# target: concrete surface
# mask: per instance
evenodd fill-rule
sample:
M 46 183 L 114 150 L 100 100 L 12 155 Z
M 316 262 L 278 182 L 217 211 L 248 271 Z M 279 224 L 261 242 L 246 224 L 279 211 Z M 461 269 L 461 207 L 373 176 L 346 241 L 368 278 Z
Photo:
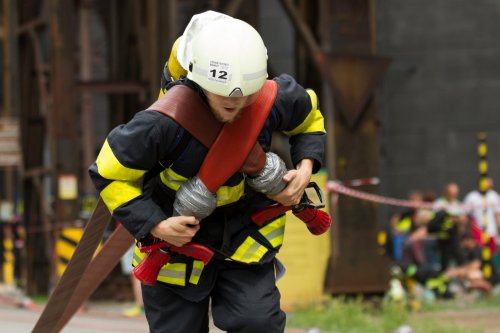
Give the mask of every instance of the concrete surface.
M 81 312 L 75 315 L 72 319 L 61 332 L 64 333 L 95 333 L 99 332 L 114 333 L 140 333 L 149 332 L 148 326 L 144 316 L 128 318 L 121 315 L 121 311 L 131 304 L 95 303 L 89 303 L 85 312 Z M 27 333 L 31 332 L 43 309 L 41 306 L 32 305 L 25 307 L 21 307 L 11 303 L 0 300 L 0 326 L 2 332 L 17 333 Z M 209 333 L 218 333 L 222 331 L 212 326 Z
M 109 333 L 140 333 L 149 332 L 148 326 L 144 316 L 132 318 L 128 318 L 121 315 L 122 311 L 133 304 L 127 303 L 105 302 L 91 302 L 86 305 L 86 309 L 77 313 L 61 332 L 64 333 L 100 333 L 104 332 Z M 22 297 L 18 292 L 0 285 L 0 332 L 19 333 L 30 333 L 43 310 L 43 306 L 34 304 L 27 299 Z M 287 329 L 285 333 L 303 333 L 306 331 L 294 329 Z M 222 331 L 211 325 L 210 329 L 210 333 L 221 333 Z

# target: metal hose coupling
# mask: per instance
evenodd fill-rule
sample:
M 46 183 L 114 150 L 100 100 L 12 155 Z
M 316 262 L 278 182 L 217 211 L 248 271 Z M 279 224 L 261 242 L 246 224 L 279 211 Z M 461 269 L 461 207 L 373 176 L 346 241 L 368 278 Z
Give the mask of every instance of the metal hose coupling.
M 173 205 L 174 211 L 183 216 L 194 216 L 198 219 L 204 218 L 211 214 L 215 210 L 217 202 L 216 194 L 210 192 L 197 175 L 183 184 L 176 193 L 176 197 Z
M 286 174 L 287 170 L 286 166 L 284 162 L 279 156 L 269 151 L 266 155 L 266 161 L 264 166 L 262 170 L 255 176 L 251 176 L 247 177 L 247 181 L 248 185 L 258 192 L 268 195 L 274 195 L 279 193 L 285 188 L 287 184 L 282 178 Z

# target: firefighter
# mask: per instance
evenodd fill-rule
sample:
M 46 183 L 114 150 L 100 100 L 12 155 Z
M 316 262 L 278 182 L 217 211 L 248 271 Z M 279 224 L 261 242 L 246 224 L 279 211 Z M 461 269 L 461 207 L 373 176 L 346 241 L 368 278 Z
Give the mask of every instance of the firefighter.
M 145 312 L 151 332 L 208 332 L 210 303 L 214 323 L 219 329 L 230 332 L 284 332 L 285 314 L 280 308 L 280 295 L 275 283 L 280 264 L 275 257 L 282 244 L 285 221 L 283 213 L 260 226 L 251 221 L 251 213 L 277 202 L 285 206 L 298 205 L 312 175 L 322 166 L 326 133 L 316 94 L 303 88 L 289 75 L 283 74 L 273 79 L 278 89 L 257 140 L 266 154 L 266 166 L 255 176 L 236 171 L 213 194 L 208 192 L 198 174 L 210 150 L 175 120 L 158 112 L 147 110 L 139 112 L 127 123 L 114 128 L 109 134 L 95 162 L 88 170 L 105 203 L 112 213 L 139 242 L 153 237 L 179 247 L 191 242 L 202 244 L 216 253 L 207 266 L 201 261 L 172 251 L 169 261 L 161 269 L 153 285 L 142 285 Z M 252 108 L 267 81 L 267 52 L 261 36 L 247 23 L 220 13 L 210 11 L 193 16 L 181 38 L 175 44 L 163 75 L 161 98 L 176 99 L 174 86 L 185 86 L 203 99 L 209 112 L 223 125 L 231 124 Z M 276 176 L 276 171 L 285 164 L 269 152 L 272 134 L 278 131 L 288 135 L 293 168 Z M 216 158 L 218 167 L 224 169 L 239 152 L 235 148 Z M 265 187 L 277 179 L 266 179 L 265 169 L 287 187 L 276 193 Z M 146 256 L 136 248 L 133 264 L 137 266 Z M 190 215 L 183 212 L 186 206 L 192 207 Z M 252 124 L 246 124 L 240 132 L 245 133 Z M 220 170 L 213 170 L 214 177 Z

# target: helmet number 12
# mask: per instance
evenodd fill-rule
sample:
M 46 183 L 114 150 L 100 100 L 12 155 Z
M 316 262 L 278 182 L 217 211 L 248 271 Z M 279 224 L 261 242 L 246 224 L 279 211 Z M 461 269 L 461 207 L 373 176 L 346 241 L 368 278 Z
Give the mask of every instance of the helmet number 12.
M 227 74 L 229 74 L 225 71 L 221 71 L 223 70 L 218 71 L 218 74 L 216 69 L 214 69 L 209 72 L 211 73 L 213 78 L 219 78 L 217 79 L 227 80 Z
M 230 75 L 229 68 L 229 64 L 217 61 L 210 61 L 209 69 L 207 75 L 209 80 L 219 82 L 217 83 L 227 84 L 229 80 Z

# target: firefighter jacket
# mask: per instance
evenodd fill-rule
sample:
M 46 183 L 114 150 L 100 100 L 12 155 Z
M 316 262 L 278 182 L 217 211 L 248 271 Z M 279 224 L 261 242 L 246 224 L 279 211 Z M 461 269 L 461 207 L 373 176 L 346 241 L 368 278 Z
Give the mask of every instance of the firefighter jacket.
M 145 110 L 137 113 L 128 123 L 116 127 L 109 133 L 95 162 L 89 169 L 91 177 L 103 200 L 113 215 L 138 241 L 146 237 L 153 226 L 172 215 L 172 206 L 176 192 L 185 181 L 196 175 L 208 151 L 205 147 L 172 119 L 158 112 Z M 236 172 L 217 192 L 217 209 L 209 216 L 202 220 L 200 229 L 193 240 L 216 250 L 216 255 L 221 259 L 248 264 L 255 264 L 271 261 L 283 242 L 285 218 L 281 216 L 260 228 L 250 221 L 250 215 L 256 210 L 274 203 L 263 195 L 255 192 L 245 185 L 245 175 Z M 290 75 L 282 75 L 274 79 L 278 84 L 277 97 L 258 139 L 264 150 L 269 151 L 273 132 L 281 132 L 289 137 L 291 162 L 295 165 L 303 159 L 314 159 L 313 172 L 317 172 L 322 165 L 326 137 L 323 117 L 319 109 L 316 94 L 311 90 L 303 89 Z M 158 281 L 181 286 L 197 283 L 204 268 L 202 262 L 175 255 L 159 274 Z M 205 98 L 198 86 L 191 81 L 184 79 L 175 84 L 184 84 L 196 90 Z M 136 250 L 134 264 L 140 262 L 144 255 Z

